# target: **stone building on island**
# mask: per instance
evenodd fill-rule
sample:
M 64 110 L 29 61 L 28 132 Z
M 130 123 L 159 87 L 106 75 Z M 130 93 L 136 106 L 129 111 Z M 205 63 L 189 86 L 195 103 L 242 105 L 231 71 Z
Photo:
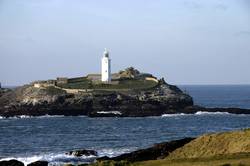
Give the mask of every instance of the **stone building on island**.
M 41 88 L 54 87 L 60 89 L 67 90 L 72 89 L 81 91 L 84 90 L 89 90 L 98 89 L 105 90 L 110 89 L 114 90 L 119 89 L 132 89 L 136 87 L 140 88 L 144 87 L 153 87 L 157 85 L 159 80 L 151 74 L 145 73 L 141 73 L 136 69 L 132 67 L 127 68 L 116 73 L 111 73 L 111 61 L 109 51 L 105 49 L 102 56 L 101 63 L 101 72 L 98 74 L 89 74 L 85 76 L 71 78 L 63 77 L 56 77 L 58 78 L 53 80 L 37 81 L 33 82 L 30 84 L 37 88 Z

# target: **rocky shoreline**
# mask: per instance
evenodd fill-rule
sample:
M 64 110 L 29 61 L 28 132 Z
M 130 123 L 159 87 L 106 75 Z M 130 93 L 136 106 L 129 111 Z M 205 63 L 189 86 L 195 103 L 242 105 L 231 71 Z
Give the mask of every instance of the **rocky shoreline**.
M 135 117 L 158 116 L 165 114 L 177 114 L 181 113 L 190 114 L 194 114 L 198 112 L 225 112 L 235 114 L 250 114 L 250 109 L 232 108 L 207 108 L 193 105 L 193 98 L 181 91 L 178 87 L 168 84 L 164 80 L 160 80 L 158 85 L 152 89 L 124 91 L 103 91 L 97 90 L 92 92 L 72 94 L 60 89 L 54 87 L 40 88 L 36 88 L 31 85 L 26 85 L 12 90 L 10 89 L 1 90 L 0 97 L 0 116 L 5 117 L 22 116 L 20 115 L 33 116 L 56 115 L 73 116 L 83 115 L 91 117 Z
M 234 131 L 219 133 L 205 134 L 196 138 L 185 138 L 156 144 L 151 147 L 144 149 L 137 150 L 129 153 L 122 154 L 118 156 L 114 157 L 110 157 L 104 156 L 100 157 L 96 151 L 83 149 L 81 150 L 74 150 L 65 154 L 80 158 L 83 156 L 92 156 L 93 158 L 91 163 L 87 164 L 82 164 L 80 163 L 74 164 L 80 166 L 111 166 L 118 165 L 116 166 L 151 165 L 170 165 L 174 164 L 181 165 L 216 165 L 220 166 L 224 164 L 228 164 L 235 163 L 239 164 L 244 165 L 250 161 L 250 142 L 249 137 L 250 133 L 250 129 L 243 129 L 245 130 Z M 24 166 L 23 163 L 17 160 L 11 160 L 7 161 L 0 161 L 0 166 Z M 35 162 L 27 164 L 27 166 L 48 166 L 50 162 L 46 161 L 35 161 Z M 70 166 L 75 165 L 70 163 L 65 165 Z

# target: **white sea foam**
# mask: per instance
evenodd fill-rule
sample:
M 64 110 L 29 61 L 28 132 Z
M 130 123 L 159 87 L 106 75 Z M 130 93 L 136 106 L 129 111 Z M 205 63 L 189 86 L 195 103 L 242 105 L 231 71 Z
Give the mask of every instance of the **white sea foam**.
M 98 155 L 100 156 L 104 156 L 113 157 L 118 156 L 122 154 L 131 152 L 132 151 L 136 150 L 136 148 L 108 148 L 104 149 L 98 150 Z
M 101 114 L 110 114 L 121 115 L 122 113 L 118 111 L 100 111 L 96 113 Z
M 230 113 L 226 112 L 207 112 L 199 111 L 194 114 L 196 115 L 230 115 Z
M 17 115 L 19 116 L 7 117 L 0 116 L 0 119 L 19 119 L 34 118 L 56 118 L 67 117 L 63 115 L 48 115 L 36 116 L 22 115 Z M 87 117 L 85 116 L 76 116 L 79 117 Z
M 0 159 L 0 161 L 3 161 L 14 160 L 12 159 L 20 161 L 24 163 L 26 165 L 33 162 L 40 160 L 43 160 L 44 159 L 43 156 L 31 156 L 29 157 L 12 157 L 4 158 Z
M 17 118 L 30 118 L 32 116 L 24 115 L 19 115 L 21 116 L 17 116 Z
M 194 114 L 187 114 L 183 113 L 175 114 L 163 114 L 162 117 L 176 117 L 185 116 L 189 116 L 187 115 L 191 116 L 195 115 L 196 116 L 211 115 L 236 115 L 238 114 L 233 114 L 226 112 L 211 112 L 199 111 Z
M 59 166 L 67 164 L 77 164 L 94 162 L 96 158 L 96 156 L 86 156 L 76 157 L 71 155 L 67 155 L 64 153 L 51 153 L 47 154 L 35 155 L 28 156 L 16 157 L 12 157 L 4 158 L 0 159 L 0 161 L 5 161 L 14 159 L 22 162 L 26 165 L 36 161 L 48 161 L 50 166 Z M 107 148 L 103 149 L 97 150 L 98 154 L 98 157 L 106 156 L 111 157 L 117 156 L 122 154 L 130 152 L 136 150 L 136 148 L 110 148 L 111 149 Z
M 54 117 L 58 118 L 65 117 L 64 115 L 50 115 L 46 114 L 48 115 L 37 116 L 33 116 L 33 117 L 38 118 L 54 118 Z
M 164 114 L 160 116 L 162 117 L 175 117 L 188 115 L 190 114 L 178 113 L 180 114 Z
M 78 163 L 86 163 L 93 162 L 96 157 L 97 156 L 85 156 L 77 157 L 69 155 L 63 154 L 65 153 L 59 154 L 58 154 L 50 153 L 52 154 L 36 155 L 24 157 L 12 157 L 0 159 L 0 161 L 9 160 L 10 160 L 14 159 L 22 162 L 26 165 L 36 161 L 48 161 L 49 163 L 49 165 L 63 165 L 67 163 L 77 164 Z

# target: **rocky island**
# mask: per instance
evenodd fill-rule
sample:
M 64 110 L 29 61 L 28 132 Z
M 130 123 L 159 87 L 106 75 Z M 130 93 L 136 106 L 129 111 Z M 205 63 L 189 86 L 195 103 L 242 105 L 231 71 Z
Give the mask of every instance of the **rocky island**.
M 112 81 L 109 83 L 101 83 L 99 74 L 90 74 L 84 77 L 72 78 L 57 78 L 56 80 L 38 81 L 32 83 L 15 89 L 2 92 L 0 98 L 0 116 L 6 116 L 27 115 L 31 116 L 46 115 L 85 115 L 93 117 L 100 116 L 118 116 L 122 117 L 133 116 L 158 116 L 167 113 L 175 113 L 180 111 L 189 106 L 193 106 L 193 101 L 191 97 L 181 91 L 178 87 L 168 84 L 162 79 L 158 79 L 150 74 L 140 72 L 131 67 L 112 75 Z
M 151 74 L 146 73 L 142 73 L 132 67 L 113 74 L 110 83 L 101 82 L 101 74 L 90 74 L 84 77 L 70 78 L 60 77 L 55 80 L 37 81 L 31 83 L 14 89 L 2 89 L 0 92 L 0 116 L 7 117 L 25 115 L 30 116 L 53 115 L 62 115 L 69 116 L 85 115 L 91 117 L 107 117 L 111 116 L 122 117 L 133 117 L 156 116 L 160 116 L 164 114 L 187 113 L 195 113 L 199 111 L 216 112 L 225 112 L 241 114 L 249 114 L 250 111 L 246 109 L 232 108 L 206 108 L 198 106 L 194 106 L 192 97 L 182 91 L 176 86 L 166 83 L 164 79 L 158 79 Z

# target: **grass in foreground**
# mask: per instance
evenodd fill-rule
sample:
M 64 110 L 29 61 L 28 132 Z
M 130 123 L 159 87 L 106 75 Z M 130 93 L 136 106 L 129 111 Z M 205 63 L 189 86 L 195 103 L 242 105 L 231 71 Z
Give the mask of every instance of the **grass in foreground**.
M 250 154 L 248 153 L 246 154 L 234 154 L 221 156 L 217 156 L 205 158 L 184 159 L 175 159 L 171 160 L 167 159 L 159 160 L 146 161 L 137 163 L 134 163 L 135 166 L 169 166 L 167 165 L 174 166 L 250 166 Z
M 90 166 L 250 166 L 250 153 L 246 153 L 248 154 L 236 154 L 221 156 L 212 157 L 204 158 L 184 159 L 179 159 L 171 160 L 165 159 L 159 160 L 155 160 L 140 162 L 132 163 L 124 161 L 114 162 L 116 161 L 103 161 L 96 163 L 95 163 Z
M 250 166 L 250 129 L 243 129 L 245 130 L 226 132 L 222 133 L 208 134 L 201 136 L 186 144 L 182 147 L 175 150 L 168 156 L 164 159 L 139 162 L 132 163 L 121 161 L 123 162 L 117 162 L 111 161 L 95 163 L 93 166 L 169 166 L 167 165 L 174 166 Z

